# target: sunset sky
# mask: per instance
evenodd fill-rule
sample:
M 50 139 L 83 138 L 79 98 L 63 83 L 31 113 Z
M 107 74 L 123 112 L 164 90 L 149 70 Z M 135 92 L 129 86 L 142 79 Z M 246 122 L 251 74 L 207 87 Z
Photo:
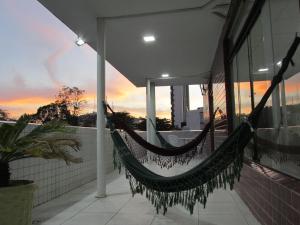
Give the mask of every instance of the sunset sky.
M 76 35 L 39 3 L 35 0 L 0 0 L 0 35 L 1 39 L 0 64 L 0 108 L 8 111 L 11 117 L 17 117 L 24 113 L 34 113 L 38 107 L 52 102 L 59 88 L 63 85 L 72 87 L 76 86 L 87 91 L 85 97 L 89 101 L 85 111 L 90 112 L 95 111 L 96 93 L 96 52 L 87 45 L 79 47 L 75 45 Z M 107 99 L 109 103 L 113 105 L 116 110 L 125 110 L 136 116 L 145 116 L 145 88 L 137 88 L 107 62 Z M 157 87 L 156 92 L 160 96 L 160 100 L 156 105 L 158 116 L 170 118 L 170 87 Z M 199 86 L 190 86 L 191 100 L 191 109 L 202 106 L 202 101 Z

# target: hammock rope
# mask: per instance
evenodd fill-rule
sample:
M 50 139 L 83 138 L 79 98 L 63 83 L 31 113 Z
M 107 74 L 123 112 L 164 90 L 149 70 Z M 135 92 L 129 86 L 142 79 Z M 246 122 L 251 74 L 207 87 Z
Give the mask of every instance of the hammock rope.
M 204 149 L 206 141 L 207 135 L 209 133 L 206 133 L 203 139 L 199 145 L 193 148 L 189 151 L 188 152 L 181 155 L 171 156 L 162 156 L 155 154 L 149 154 L 147 158 L 142 162 L 144 163 L 149 161 L 154 162 L 162 168 L 166 168 L 169 169 L 178 164 L 181 165 L 187 165 L 194 159 L 198 156 L 200 159 L 203 158 Z M 155 131 L 155 133 L 162 147 L 166 148 L 166 149 L 170 148 L 174 148 L 175 146 L 166 141 L 165 139 L 156 128 L 152 120 L 150 118 L 150 122 Z M 133 145 L 128 145 L 131 151 L 132 152 L 136 152 L 135 150 L 130 147 Z M 218 110 L 218 108 L 213 115 L 214 119 L 216 114 Z
M 244 149 L 254 135 L 254 128 L 256 128 L 257 122 L 261 112 L 264 107 L 266 102 L 277 84 L 281 82 L 283 74 L 287 69 L 300 42 L 300 38 L 296 37 L 287 54 L 283 61 L 282 66 L 278 73 L 273 79 L 271 85 L 268 89 L 258 105 L 254 109 L 246 121 L 243 121 L 211 155 L 198 165 L 188 171 L 176 176 L 168 177 L 162 176 L 155 173 L 148 169 L 137 160 L 130 151 L 119 133 L 114 127 L 114 121 L 110 116 L 107 120 L 111 130 L 111 135 L 115 145 L 116 153 L 119 158 L 121 163 L 126 167 L 126 177 L 129 181 L 131 191 L 133 195 L 137 193 L 142 194 L 144 193 L 149 200 L 155 207 L 158 213 L 161 209 L 166 214 L 167 208 L 179 204 L 183 205 L 192 215 L 196 202 L 200 202 L 205 206 L 208 196 L 215 188 L 226 188 L 228 184 L 232 190 L 235 180 L 239 180 L 241 170 L 243 165 Z
M 155 133 L 160 143 L 163 148 L 174 148 L 175 146 L 171 144 L 167 141 L 166 140 L 160 133 L 156 128 L 156 127 L 153 121 L 151 121 L 153 120 L 149 118 L 150 123 L 154 129 L 155 131 Z
M 192 148 L 181 154 L 178 153 L 174 155 L 170 156 L 163 155 L 154 153 L 154 152 L 147 154 L 147 149 L 134 140 L 132 137 L 125 132 L 122 132 L 122 137 L 124 138 L 125 142 L 133 155 L 137 158 L 140 163 L 144 163 L 153 162 L 162 168 L 166 168 L 169 169 L 176 165 L 188 165 L 192 160 L 198 157 L 201 161 L 204 157 L 204 153 L 208 154 L 208 152 L 204 151 L 204 147 L 206 142 L 206 138 L 208 133 L 210 129 L 210 125 L 214 120 L 216 115 L 220 108 L 217 108 L 213 114 L 210 124 L 207 124 L 207 129 L 205 129 L 197 136 L 201 136 L 202 140 L 201 138 L 197 146 Z M 162 149 L 170 155 L 169 151 L 174 151 L 174 149 L 178 149 L 178 147 L 172 145 L 165 140 L 156 128 L 152 120 L 150 118 L 150 122 L 154 129 L 158 139 L 161 143 Z M 114 123 L 114 126 L 122 128 L 126 125 L 128 129 L 130 129 L 132 133 L 134 133 L 140 137 L 140 135 L 138 134 L 126 124 L 123 121 L 122 125 Z M 116 114 L 109 105 L 104 103 L 104 106 L 107 107 L 106 112 L 107 115 L 107 109 L 111 111 L 112 115 Z M 116 122 L 116 119 L 112 120 Z M 114 157 L 117 155 L 115 153 Z

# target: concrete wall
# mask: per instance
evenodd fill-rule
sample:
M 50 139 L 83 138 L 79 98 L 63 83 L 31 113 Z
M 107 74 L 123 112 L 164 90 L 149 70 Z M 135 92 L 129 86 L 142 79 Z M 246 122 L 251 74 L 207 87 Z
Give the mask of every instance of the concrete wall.
M 81 151 L 75 154 L 77 156 L 82 157 L 83 163 L 67 166 L 64 161 L 56 160 L 37 159 L 33 158 L 20 160 L 10 163 L 11 168 L 12 179 L 17 179 L 32 180 L 37 184 L 38 188 L 35 194 L 34 206 L 44 203 L 80 186 L 96 179 L 96 128 L 86 128 L 76 127 L 76 132 L 82 144 Z M 108 130 L 106 130 L 105 144 L 106 148 L 105 160 L 106 164 L 106 172 L 108 173 L 113 170 L 113 160 L 112 156 L 113 148 L 113 144 Z M 33 129 L 36 125 L 29 125 L 24 132 L 28 132 Z

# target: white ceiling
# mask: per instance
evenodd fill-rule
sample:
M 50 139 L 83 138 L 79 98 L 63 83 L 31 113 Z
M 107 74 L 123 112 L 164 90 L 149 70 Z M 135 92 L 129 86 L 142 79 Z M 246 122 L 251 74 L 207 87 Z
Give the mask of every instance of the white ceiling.
M 223 0 L 126 0 L 65 0 L 61 1 L 45 0 L 38 0 L 73 31 L 84 38 L 90 46 L 96 49 L 97 32 L 96 23 L 96 17 L 108 17 L 107 22 L 107 60 L 136 86 L 145 86 L 147 78 L 155 81 L 156 85 L 190 84 L 205 83 L 209 76 L 212 63 L 221 31 L 224 23 L 224 19 L 212 13 L 212 8 Z M 155 34 L 157 41 L 151 44 L 145 44 L 141 38 L 146 34 Z M 168 73 L 175 79 L 160 79 L 161 73 Z M 172 10 L 167 14 L 164 12 Z

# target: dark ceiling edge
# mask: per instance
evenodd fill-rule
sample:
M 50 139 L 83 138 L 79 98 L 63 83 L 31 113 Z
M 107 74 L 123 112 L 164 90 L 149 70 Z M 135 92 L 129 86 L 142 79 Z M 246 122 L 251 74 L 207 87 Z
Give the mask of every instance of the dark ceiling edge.
M 215 1 L 217 0 L 211 0 L 205 3 L 201 6 L 194 7 L 182 8 L 170 10 L 166 10 L 154 12 L 150 12 L 131 14 L 115 16 L 108 16 L 102 18 L 106 19 L 111 20 L 117 19 L 130 18 L 142 17 L 147 16 L 160 15 L 165 14 L 169 14 L 193 11 L 201 10 L 207 7 Z

